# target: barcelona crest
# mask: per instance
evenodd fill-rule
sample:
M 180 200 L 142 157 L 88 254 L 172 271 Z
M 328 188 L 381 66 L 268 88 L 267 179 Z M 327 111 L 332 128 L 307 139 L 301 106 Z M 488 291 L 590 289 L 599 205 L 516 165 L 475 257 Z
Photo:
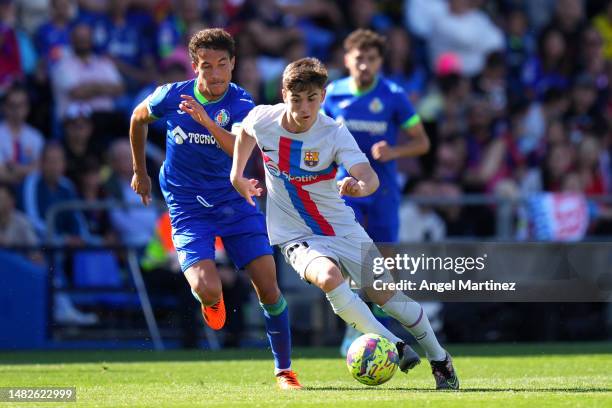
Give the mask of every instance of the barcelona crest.
M 315 167 L 319 162 L 319 152 L 317 151 L 311 151 L 309 150 L 304 152 L 304 164 L 309 167 Z

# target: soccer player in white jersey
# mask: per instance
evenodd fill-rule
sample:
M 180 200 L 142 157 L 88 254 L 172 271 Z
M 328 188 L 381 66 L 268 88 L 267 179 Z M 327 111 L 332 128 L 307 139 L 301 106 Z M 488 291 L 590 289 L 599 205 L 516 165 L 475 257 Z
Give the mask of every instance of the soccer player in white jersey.
M 400 369 L 406 373 L 420 362 L 418 355 L 398 337 L 376 320 L 367 306 L 350 288 L 346 280 L 348 276 L 361 286 L 362 244 L 374 244 L 363 228 L 356 222 L 353 210 L 347 206 L 341 196 L 362 197 L 372 194 L 379 186 L 378 177 L 346 127 L 319 112 L 324 99 L 327 71 L 321 62 L 313 58 L 303 58 L 288 65 L 283 73 L 282 86 L 283 104 L 256 106 L 242 122 L 242 130 L 236 141 L 230 178 L 235 188 L 253 206 L 253 196 L 259 196 L 262 192 L 257 180 L 243 177 L 245 165 L 256 143 L 263 153 L 267 191 L 267 226 L 271 244 L 279 245 L 285 257 L 302 278 L 323 290 L 335 313 L 362 333 L 375 333 L 386 337 L 396 343 L 400 357 Z M 400 322 L 414 336 L 425 351 L 431 365 L 437 389 L 459 389 L 459 383 L 450 356 L 440 345 L 421 306 L 401 292 L 364 288 L 371 300 L 380 306 L 386 313 Z M 337 182 L 334 177 L 339 164 L 347 168 L 349 176 Z M 388 272 L 382 278 L 392 279 Z

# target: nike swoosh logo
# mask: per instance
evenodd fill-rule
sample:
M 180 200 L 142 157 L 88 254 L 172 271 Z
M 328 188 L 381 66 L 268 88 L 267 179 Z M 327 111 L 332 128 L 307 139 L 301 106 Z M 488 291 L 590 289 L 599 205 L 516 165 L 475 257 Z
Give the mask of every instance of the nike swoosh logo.
M 263 147 L 262 150 L 262 152 L 269 152 L 276 151 L 276 149 L 270 149 Z

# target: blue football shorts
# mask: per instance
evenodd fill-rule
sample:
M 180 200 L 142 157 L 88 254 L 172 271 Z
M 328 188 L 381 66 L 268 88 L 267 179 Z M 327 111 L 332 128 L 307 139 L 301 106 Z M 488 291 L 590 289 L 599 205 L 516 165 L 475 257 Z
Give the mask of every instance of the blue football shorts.
M 238 269 L 242 269 L 252 261 L 262 256 L 273 254 L 268 238 L 264 216 L 257 207 L 253 207 L 241 198 L 218 204 L 213 208 L 204 207 L 201 202 L 186 204 L 168 203 L 170 217 L 172 228 L 172 239 L 177 252 L 182 271 L 186 271 L 197 262 L 208 259 L 215 260 L 215 237 L 220 236 L 228 256 Z

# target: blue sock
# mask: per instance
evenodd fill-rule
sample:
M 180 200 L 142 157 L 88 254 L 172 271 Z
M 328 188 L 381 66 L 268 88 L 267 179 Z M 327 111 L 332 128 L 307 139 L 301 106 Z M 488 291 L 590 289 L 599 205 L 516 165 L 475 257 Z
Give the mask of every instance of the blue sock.
M 376 304 L 372 304 L 371 307 L 372 312 L 376 319 L 388 329 L 390 329 L 390 327 L 392 323 L 392 319 L 381 307 Z
M 291 368 L 291 335 L 289 321 L 289 316 L 287 304 L 281 293 L 279 300 L 273 305 L 260 304 L 264 311 L 265 323 L 267 335 L 270 343 L 275 362 L 275 373 Z

